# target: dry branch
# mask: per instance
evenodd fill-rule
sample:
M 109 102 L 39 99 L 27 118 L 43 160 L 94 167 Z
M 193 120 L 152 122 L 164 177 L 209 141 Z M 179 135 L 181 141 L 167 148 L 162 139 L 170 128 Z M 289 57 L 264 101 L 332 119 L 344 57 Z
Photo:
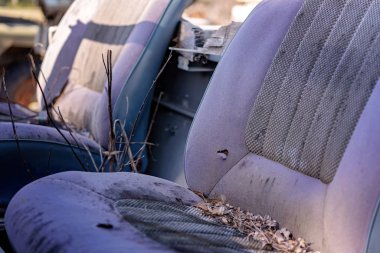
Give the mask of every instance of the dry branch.
M 108 156 L 109 164 L 110 171 L 112 172 L 114 165 L 114 164 L 117 159 L 117 153 L 115 153 L 116 137 L 113 127 L 113 122 L 114 122 L 113 118 L 112 105 L 112 52 L 111 50 L 107 50 L 107 60 L 105 61 L 103 54 L 102 56 L 103 64 L 106 72 L 107 80 L 107 84 L 108 106 L 109 124 L 110 128 L 109 135 Z
M 143 111 L 145 107 L 147 101 L 151 93 L 154 89 L 156 85 L 158 78 L 159 78 L 166 67 L 167 65 L 170 61 L 172 57 L 172 51 L 170 51 L 169 55 L 165 63 L 164 64 L 161 68 L 156 77 L 153 81 L 151 86 L 148 91 L 140 107 L 136 118 L 132 126 L 131 134 L 129 137 L 129 142 L 131 142 L 131 140 L 134 135 L 134 133 L 136 129 L 137 124 L 139 121 L 141 117 Z
M 129 138 L 124 128 L 124 124 L 121 123 L 120 120 L 115 120 L 113 129 L 116 131 L 116 127 L 119 126 L 121 130 L 121 137 L 124 141 L 124 149 L 120 158 L 119 164 L 121 164 L 118 169 L 119 169 L 120 172 L 123 168 L 123 163 L 125 159 L 126 155 L 128 155 L 129 159 L 129 164 L 130 162 L 132 172 L 136 173 L 138 172 L 136 164 L 130 145 Z
M 48 106 L 47 100 L 41 85 L 38 79 L 37 72 L 34 61 L 33 56 L 29 54 L 28 56 L 31 64 L 31 69 L 32 75 L 37 83 L 37 85 L 42 95 L 42 96 L 46 110 L 49 121 L 51 122 L 53 126 L 58 132 L 62 137 L 68 145 L 70 149 L 74 156 L 81 166 L 83 170 L 87 171 L 86 167 L 85 166 L 79 157 L 76 153 L 72 145 L 66 137 L 58 127 L 51 114 L 49 108 L 49 104 Z
M 142 147 L 137 159 L 137 161 L 141 160 L 143 154 L 148 142 L 148 140 L 150 136 L 153 126 L 154 125 L 156 116 L 158 111 L 159 105 L 161 101 L 163 94 L 163 92 L 160 92 L 157 103 L 155 107 L 154 111 L 152 115 L 152 117 L 145 140 Z

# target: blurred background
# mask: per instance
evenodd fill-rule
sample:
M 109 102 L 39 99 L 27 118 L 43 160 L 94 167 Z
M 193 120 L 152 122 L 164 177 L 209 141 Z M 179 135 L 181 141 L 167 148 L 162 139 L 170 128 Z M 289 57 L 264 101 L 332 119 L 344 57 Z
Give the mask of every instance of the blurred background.
M 33 5 L 37 3 L 37 1 L 35 0 L 0 0 L 0 5 L 15 5 L 19 4 L 24 5 Z
M 248 15 L 251 11 L 261 0 L 203 0 L 197 0 L 186 10 L 185 17 L 186 15 L 192 18 L 196 18 L 203 19 L 206 23 L 214 25 L 227 25 L 232 21 L 239 22 L 243 22 Z
M 242 22 L 249 13 L 261 0 L 217 0 L 219 1 L 211 0 L 195 0 L 193 4 L 187 9 L 186 15 L 193 18 L 203 19 L 207 22 L 213 24 L 220 24 L 224 25 L 232 21 Z M 45 5 L 55 6 L 59 6 L 63 9 L 73 1 L 71 0 L 47 0 L 43 1 L 39 0 L 0 0 L 0 7 L 2 11 L 7 10 L 12 13 L 17 9 L 27 9 L 32 11 L 35 16 L 41 19 L 43 18 L 42 13 L 37 6 L 42 3 Z

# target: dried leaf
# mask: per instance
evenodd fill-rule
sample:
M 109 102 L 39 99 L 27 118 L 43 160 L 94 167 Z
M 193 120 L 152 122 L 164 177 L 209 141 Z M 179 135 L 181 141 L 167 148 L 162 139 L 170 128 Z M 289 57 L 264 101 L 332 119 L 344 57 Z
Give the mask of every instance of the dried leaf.
M 215 219 L 225 225 L 236 229 L 245 234 L 250 239 L 259 240 L 262 244 L 262 250 L 273 250 L 274 252 L 289 253 L 319 253 L 321 252 L 311 250 L 310 243 L 307 243 L 303 238 L 294 239 L 292 234 L 287 228 L 281 228 L 278 222 L 269 216 L 254 215 L 247 211 L 243 211 L 240 207 L 236 207 L 226 202 L 226 198 L 222 195 L 220 199 L 209 199 L 202 193 L 194 192 L 204 200 L 194 206 L 201 210 L 205 215 Z

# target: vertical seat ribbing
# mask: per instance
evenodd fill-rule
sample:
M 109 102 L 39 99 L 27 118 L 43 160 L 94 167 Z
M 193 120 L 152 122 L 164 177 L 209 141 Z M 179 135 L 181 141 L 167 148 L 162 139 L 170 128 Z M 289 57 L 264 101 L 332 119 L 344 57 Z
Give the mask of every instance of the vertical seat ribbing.
M 379 44 L 380 20 L 376 15 L 380 9 L 376 1 L 353 0 L 349 1 L 338 1 L 326 0 L 321 3 L 309 0 L 304 3 L 281 46 L 264 81 L 263 85 L 250 115 L 246 131 L 246 142 L 251 152 L 261 155 L 278 162 L 290 168 L 328 183 L 332 181 L 337 167 L 348 142 L 363 109 L 380 74 L 375 58 L 379 51 Z M 298 23 L 304 19 L 313 19 L 309 26 L 299 27 Z M 284 53 L 297 47 L 297 51 L 290 57 L 282 57 Z M 316 14 L 305 10 L 312 5 L 319 8 Z M 285 73 L 278 74 L 278 69 L 287 69 Z M 298 36 L 291 35 L 296 31 Z

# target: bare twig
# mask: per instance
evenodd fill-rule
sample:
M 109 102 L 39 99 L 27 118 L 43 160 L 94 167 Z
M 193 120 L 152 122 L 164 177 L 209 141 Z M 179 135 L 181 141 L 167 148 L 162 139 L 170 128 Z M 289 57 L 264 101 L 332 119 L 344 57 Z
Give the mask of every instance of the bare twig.
M 116 137 L 115 132 L 113 128 L 113 124 L 114 120 L 113 121 L 112 104 L 112 51 L 108 49 L 107 54 L 107 61 L 105 61 L 104 57 L 102 54 L 102 58 L 107 77 L 108 85 L 107 87 L 108 103 L 109 125 L 110 123 L 109 140 L 108 150 L 109 158 L 108 156 L 109 162 L 109 167 L 111 172 L 112 172 L 114 163 L 117 159 L 116 158 L 115 151 Z
M 95 169 L 97 172 L 100 172 L 99 168 L 98 168 L 91 152 L 89 148 L 83 143 L 82 144 L 84 148 L 87 152 Z
M 72 145 L 66 137 L 58 127 L 55 121 L 54 121 L 49 109 L 49 104 L 48 106 L 47 100 L 41 85 L 38 79 L 33 57 L 30 53 L 28 56 L 31 63 L 31 71 L 33 76 L 36 81 L 40 91 L 42 95 L 43 100 L 45 105 L 48 118 L 54 127 L 62 137 L 68 145 L 74 156 L 81 166 L 83 170 L 88 171 L 79 157 L 76 153 Z
M 137 159 L 138 161 L 141 160 L 143 154 L 148 142 L 148 140 L 150 136 L 153 126 L 154 125 L 156 116 L 158 111 L 159 105 L 161 101 L 163 94 L 163 92 L 160 92 L 153 114 L 152 113 L 152 118 L 147 132 L 146 137 L 144 142 L 140 153 L 139 154 Z
M 80 146 L 77 140 L 72 133 L 72 129 L 68 126 L 61 112 L 59 107 L 57 107 L 57 112 L 61 122 L 65 128 L 69 133 L 72 138 L 76 144 L 76 145 L 79 149 Z
M 117 118 L 114 123 L 114 130 L 116 130 L 116 127 L 119 126 L 121 130 L 121 135 L 125 142 L 125 145 L 124 150 L 120 158 L 121 163 L 123 163 L 125 159 L 126 155 L 128 155 L 130 164 L 131 164 L 131 168 L 132 172 L 136 173 L 138 172 L 132 151 L 130 145 L 129 139 L 127 134 L 124 128 L 124 126 Z M 124 169 L 122 165 L 121 168 L 117 168 L 120 170 Z
M 82 155 L 82 158 L 83 156 L 87 165 L 87 169 L 89 169 L 89 167 L 87 159 L 82 153 L 82 150 L 79 148 L 81 147 L 76 137 L 74 136 L 73 131 L 69 125 L 66 122 L 61 112 L 59 107 L 57 107 L 58 116 L 59 116 L 61 122 L 64 126 L 65 128 L 69 133 L 71 137 L 74 141 L 76 143 L 76 147 L 78 147 L 79 151 Z M 81 141 L 82 146 L 85 148 L 89 155 L 93 163 L 93 166 L 94 164 L 96 169 L 96 166 L 93 159 L 92 154 L 84 143 Z
M 158 78 L 159 78 L 166 67 L 167 65 L 170 61 L 172 57 L 172 51 L 170 51 L 170 53 L 166 61 L 162 67 L 161 68 L 156 77 L 153 81 L 151 86 L 148 91 L 139 109 L 139 111 L 135 120 L 132 126 L 131 133 L 129 137 L 129 142 L 131 142 L 131 140 L 134 135 L 134 133 L 136 129 L 136 127 L 141 117 L 141 116 L 151 92 L 152 92 L 156 85 Z
M 141 144 L 139 145 L 145 144 L 147 146 L 154 146 L 158 147 L 159 145 L 160 144 L 149 142 L 132 142 L 129 144 Z
M 5 95 L 7 100 L 8 108 L 9 110 L 12 127 L 14 138 L 15 139 L 18 152 L 23 162 L 25 167 L 28 174 L 31 175 L 31 172 L 29 167 L 21 151 L 21 149 L 18 136 L 17 133 L 15 123 L 11 106 L 7 89 L 5 81 L 5 70 L 3 67 L 1 70 L 1 78 L 2 86 L 4 90 Z
M 151 86 L 148 91 L 140 107 L 136 117 L 132 125 L 130 136 L 128 136 L 125 130 L 125 124 L 123 124 L 118 120 L 114 122 L 114 132 L 116 132 L 116 125 L 120 126 L 121 130 L 121 142 L 117 142 L 124 144 L 123 152 L 119 155 L 117 165 L 118 171 L 120 171 L 126 166 L 130 165 L 133 172 L 138 172 L 137 166 L 138 162 L 142 159 L 145 148 L 150 145 L 156 145 L 154 144 L 148 143 L 148 139 L 152 130 L 153 125 L 155 117 L 157 113 L 158 107 L 156 107 L 154 112 L 152 118 L 145 140 L 142 144 L 143 145 L 136 154 L 138 156 L 135 160 L 135 156 L 132 153 L 131 146 L 132 142 L 134 144 L 136 143 L 131 141 L 135 131 L 138 123 L 140 119 L 143 112 L 144 108 L 151 93 L 154 89 L 156 85 L 158 79 L 161 75 L 172 57 L 172 51 L 170 54 L 153 81 Z M 129 162 L 124 165 L 124 161 L 127 156 L 129 157 Z M 161 93 L 159 99 L 161 99 L 162 95 Z
M 99 153 L 101 161 L 101 164 L 103 164 L 104 160 L 102 152 L 102 148 L 100 144 L 98 144 L 99 146 Z M 101 169 L 101 166 L 99 166 L 99 169 Z

